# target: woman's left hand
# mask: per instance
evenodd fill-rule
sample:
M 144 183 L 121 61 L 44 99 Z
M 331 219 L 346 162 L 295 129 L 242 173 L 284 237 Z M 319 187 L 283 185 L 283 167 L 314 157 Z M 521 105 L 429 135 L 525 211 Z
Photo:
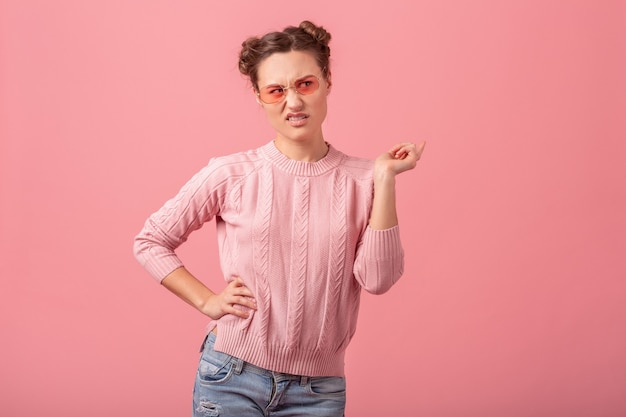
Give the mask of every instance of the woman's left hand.
M 421 156 L 425 146 L 425 142 L 422 142 L 418 147 L 414 143 L 406 142 L 395 145 L 388 151 L 380 155 L 375 162 L 375 170 L 381 174 L 389 174 L 396 175 L 405 171 L 413 169 L 416 165 Z

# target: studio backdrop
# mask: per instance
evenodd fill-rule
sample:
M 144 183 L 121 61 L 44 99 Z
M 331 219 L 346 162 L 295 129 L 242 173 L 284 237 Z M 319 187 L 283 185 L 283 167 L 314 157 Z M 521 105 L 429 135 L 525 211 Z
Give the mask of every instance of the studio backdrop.
M 332 89 L 324 131 L 326 140 L 344 153 L 372 159 L 399 141 L 428 142 L 418 168 L 399 177 L 397 184 L 400 231 L 406 255 L 405 274 L 389 292 L 379 297 L 363 293 L 359 326 L 347 354 L 348 416 L 501 417 L 614 417 L 626 415 L 626 7 L 624 1 L 495 1 L 288 1 L 44 0 L 3 0 L 0 9 L 0 415 L 8 417 L 63 416 L 189 416 L 191 393 L 200 346 L 208 320 L 155 282 L 133 258 L 132 243 L 144 220 L 214 156 L 255 148 L 271 141 L 273 133 L 247 82 L 237 71 L 237 56 L 243 39 L 309 19 L 331 31 Z M 190 270 L 216 291 L 225 285 L 217 258 L 214 223 L 208 223 L 177 252 Z

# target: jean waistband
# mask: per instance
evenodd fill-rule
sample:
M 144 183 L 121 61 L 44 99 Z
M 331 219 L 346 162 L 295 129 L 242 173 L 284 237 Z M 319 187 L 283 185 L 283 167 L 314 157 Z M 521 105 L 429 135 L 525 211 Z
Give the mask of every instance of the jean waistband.
M 296 375 L 278 372 L 263 368 L 231 355 L 231 361 L 235 374 L 240 374 L 244 371 L 252 372 L 256 374 L 273 378 L 276 381 L 280 381 L 295 380 L 300 382 L 300 385 L 305 386 L 312 377 L 301 375 Z M 205 344 L 207 340 L 215 344 L 216 336 L 212 331 L 205 337 Z

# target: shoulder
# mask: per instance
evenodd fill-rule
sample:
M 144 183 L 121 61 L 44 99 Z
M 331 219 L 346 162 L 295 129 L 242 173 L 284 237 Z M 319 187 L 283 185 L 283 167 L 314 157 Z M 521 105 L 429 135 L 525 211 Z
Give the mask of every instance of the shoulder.
M 211 177 L 224 180 L 228 179 L 232 180 L 246 176 L 258 169 L 259 165 L 263 162 L 259 154 L 258 150 L 252 150 L 244 151 L 222 156 L 217 156 L 210 159 L 208 163 L 198 174 L 203 177 Z
M 363 181 L 368 182 L 372 180 L 373 173 L 374 161 L 370 159 L 344 154 L 338 168 L 356 181 Z
M 217 170 L 217 169 L 224 170 L 222 169 L 238 171 L 244 171 L 252 169 L 258 164 L 261 159 L 258 149 L 254 149 L 211 158 L 207 166 Z
M 257 170 L 260 163 L 260 158 L 256 150 L 249 150 L 222 156 L 217 156 L 210 159 L 207 164 L 198 171 L 192 177 L 184 186 L 182 191 L 189 190 L 196 192 L 203 190 L 202 193 L 214 193 L 221 194 L 225 193 L 236 184 L 244 179 L 253 172 Z

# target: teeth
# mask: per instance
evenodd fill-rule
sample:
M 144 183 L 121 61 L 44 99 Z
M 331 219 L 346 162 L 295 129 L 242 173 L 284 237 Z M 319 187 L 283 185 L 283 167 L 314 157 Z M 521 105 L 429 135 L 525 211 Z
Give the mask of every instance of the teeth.
M 306 118 L 306 116 L 292 116 L 287 119 L 290 121 L 295 121 L 302 120 Z

